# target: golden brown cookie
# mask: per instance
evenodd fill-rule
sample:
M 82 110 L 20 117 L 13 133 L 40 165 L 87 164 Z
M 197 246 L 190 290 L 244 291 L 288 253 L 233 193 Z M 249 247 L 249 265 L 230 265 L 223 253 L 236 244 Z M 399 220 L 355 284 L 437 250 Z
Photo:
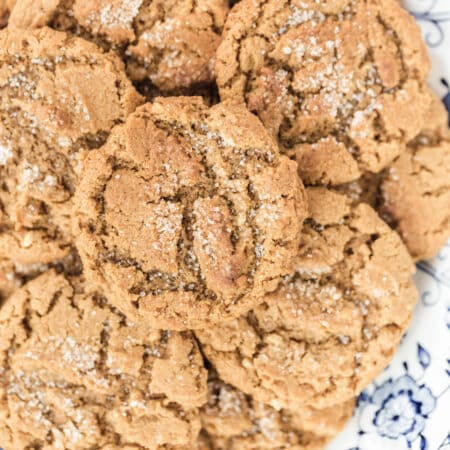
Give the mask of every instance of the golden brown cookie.
M 0 262 L 0 305 L 21 286 L 25 282 L 36 277 L 49 269 L 49 265 L 39 263 L 27 265 L 17 264 L 19 263 L 14 264 L 10 259 L 5 259 Z M 64 261 L 68 260 L 71 255 L 69 255 L 61 261 L 57 261 L 55 265 L 60 271 L 64 271 Z M 82 272 L 79 269 L 77 273 Z
M 200 429 L 199 407 L 207 401 L 207 373 L 203 366 L 203 360 L 192 334 L 166 331 L 154 331 L 142 324 L 133 323 L 111 306 L 105 297 L 95 291 L 78 278 L 66 278 L 51 271 L 26 284 L 9 299 L 0 311 L 0 423 L 2 446 L 9 450 L 22 450 L 26 448 L 80 450 L 89 448 L 192 449 Z
M 353 401 L 333 407 L 333 410 L 318 411 L 304 406 L 294 413 L 287 410 L 277 410 L 259 402 L 235 388 L 218 379 L 213 379 L 208 382 L 208 402 L 201 410 L 202 425 L 203 429 L 200 438 L 200 448 L 211 450 L 248 450 L 252 449 L 277 450 L 309 450 L 322 449 L 327 441 L 337 434 L 351 416 L 353 409 Z
M 45 25 L 62 30 L 69 30 L 105 46 L 115 48 L 127 62 L 129 75 L 137 82 L 148 79 L 162 91 L 171 91 L 189 87 L 195 84 L 209 82 L 213 80 L 213 64 L 215 52 L 219 44 L 221 31 L 228 11 L 228 0 L 40 0 L 19 0 L 11 14 L 10 24 L 21 27 L 40 27 Z
M 108 290 L 112 302 L 123 312 L 156 328 L 179 329 L 197 328 L 245 313 L 259 302 L 263 294 L 276 288 L 280 276 L 287 273 L 299 243 L 303 218 L 306 214 L 306 198 L 302 184 L 296 173 L 296 164 L 278 153 L 278 148 L 258 119 L 241 106 L 221 104 L 208 108 L 199 97 L 174 97 L 158 99 L 139 108 L 123 125 L 116 128 L 103 148 L 88 155 L 75 201 L 74 230 L 87 277 Z
M 5 260 L 0 262 L 0 306 L 5 299 L 9 297 L 21 284 L 21 278 L 16 269 L 15 265 L 10 261 Z
M 9 28 L 0 32 L 0 259 L 11 258 L 14 263 L 25 265 L 50 262 L 65 257 L 71 250 L 71 229 L 70 225 L 71 201 L 77 182 L 77 176 L 83 152 L 101 146 L 114 125 L 124 121 L 140 102 L 140 98 L 125 75 L 122 62 L 115 56 L 82 39 L 46 28 L 36 31 L 14 30 Z
M 26 282 L 35 278 L 50 269 L 54 269 L 59 273 L 63 273 L 69 276 L 81 275 L 82 271 L 82 266 L 78 253 L 75 251 L 70 253 L 60 260 L 56 260 L 49 264 L 38 263 L 25 265 L 18 263 L 13 263 L 10 257 L 0 260 L 0 305 L 21 286 Z
M 1 28 L 5 27 L 8 23 L 9 16 L 11 11 L 15 4 L 16 0 L 0 0 L 0 28 Z
M 82 271 L 82 266 L 81 261 L 77 252 L 73 251 L 62 258 L 54 261 L 50 264 L 37 263 L 31 264 L 26 264 L 14 263 L 11 258 L 5 258 L 0 261 L 0 305 L 19 288 L 25 283 L 35 278 L 45 272 L 51 269 L 55 269 L 59 273 L 63 273 L 69 276 L 81 275 Z
M 440 100 L 436 96 L 432 107 L 427 115 L 426 127 L 416 139 L 409 143 L 407 151 L 401 155 L 386 169 L 376 176 L 367 174 L 358 181 L 343 186 L 339 189 L 350 193 L 356 202 L 368 201 L 378 210 L 380 214 L 401 236 L 413 258 L 418 260 L 434 257 L 450 236 L 450 188 L 449 184 L 450 164 L 450 131 L 448 127 L 448 114 Z
M 276 292 L 266 296 L 263 303 L 248 314 L 233 321 L 196 332 L 205 355 L 217 370 L 221 379 L 237 387 L 257 400 L 278 408 L 298 409 L 307 404 L 317 408 L 324 408 L 353 398 L 386 366 L 409 322 L 417 297 L 417 293 L 411 278 L 414 266 L 398 235 L 389 228 L 368 205 L 363 204 L 353 207 L 349 198 L 323 188 L 308 188 L 310 216 L 305 222 L 300 246 L 292 275 L 285 278 Z
M 250 110 L 258 115 L 288 154 L 299 162 L 299 173 L 306 184 L 338 184 L 357 179 L 363 171 L 378 172 L 399 155 L 408 141 L 416 136 L 423 127 L 423 117 L 431 98 L 424 82 L 430 66 L 425 45 L 422 41 L 420 32 L 412 17 L 394 0 L 333 0 L 329 1 L 301 0 L 242 0 L 231 11 L 226 22 L 222 42 L 217 52 L 216 73 L 221 99 L 244 102 Z
M 449 112 L 446 108 L 441 98 L 430 89 L 432 101 L 425 117 L 424 127 L 421 131 L 420 135 L 425 135 L 429 140 L 450 139 L 449 116 Z
M 390 167 L 381 185 L 381 196 L 379 208 L 381 214 L 400 234 L 414 259 L 432 259 L 450 237 L 450 188 L 449 184 L 450 164 L 450 140 L 442 141 L 432 144 L 425 138 L 410 145 L 408 152 L 400 156 Z

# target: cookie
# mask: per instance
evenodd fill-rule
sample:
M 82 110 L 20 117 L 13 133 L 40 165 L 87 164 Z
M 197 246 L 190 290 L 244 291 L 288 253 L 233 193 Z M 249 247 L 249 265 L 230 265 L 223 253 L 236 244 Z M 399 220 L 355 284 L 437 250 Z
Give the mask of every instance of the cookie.
M 8 23 L 9 16 L 11 11 L 14 6 L 16 0 L 0 0 L 0 28 L 6 27 Z
M 421 131 L 420 136 L 426 136 L 429 140 L 450 139 L 450 130 L 449 125 L 450 121 L 449 112 L 444 105 L 443 100 L 439 97 L 430 89 L 431 98 L 433 99 L 425 117 L 425 122 L 424 127 Z
M 208 382 L 208 402 L 201 410 L 201 416 L 203 429 L 200 439 L 204 449 L 215 450 L 227 450 L 268 449 L 279 450 L 286 449 L 305 450 L 322 449 L 327 441 L 337 434 L 351 416 L 354 402 L 347 403 L 322 412 L 305 407 L 294 413 L 284 410 L 280 411 L 256 401 L 242 392 L 218 379 L 213 379 Z
M 450 171 L 450 139 L 433 145 L 425 141 L 419 141 L 411 146 L 408 153 L 400 157 L 391 167 L 381 185 L 381 197 L 380 212 L 387 220 L 400 234 L 414 259 L 418 260 L 433 258 L 450 237 L 450 191 L 448 185 L 448 175 Z
M 436 97 L 428 114 L 426 127 L 416 139 L 409 143 L 407 151 L 401 155 L 386 169 L 376 176 L 367 175 L 361 179 L 348 185 L 343 186 L 339 189 L 349 192 L 356 202 L 368 201 L 378 210 L 380 214 L 401 236 L 413 258 L 417 260 L 434 257 L 450 236 L 450 191 L 448 184 L 450 169 L 450 131 L 447 124 L 448 114 L 440 100 Z
M 128 72 L 132 79 L 136 81 L 150 80 L 152 84 L 164 92 L 187 88 L 196 84 L 213 81 L 213 64 L 215 52 L 219 44 L 221 32 L 228 10 L 228 0 L 53 0 L 45 2 L 37 2 L 33 0 L 18 0 L 9 20 L 11 24 L 25 28 L 47 25 L 54 28 L 73 32 L 101 44 L 107 48 L 111 47 L 117 50 L 127 62 Z
M 203 366 L 203 360 L 192 334 L 166 331 L 154 331 L 142 324 L 133 323 L 117 311 L 100 292 L 94 291 L 79 278 L 68 278 L 50 271 L 25 285 L 10 298 L 0 311 L 0 422 L 2 445 L 9 450 L 21 450 L 27 448 L 79 450 L 90 448 L 192 449 L 200 429 L 199 409 L 207 400 L 207 372 Z
M 9 261 L 2 261 L 0 264 L 0 307 L 2 302 L 7 298 L 21 285 L 21 281 L 20 277 L 17 273 L 15 265 Z
M 82 266 L 81 261 L 77 252 L 73 251 L 60 260 L 56 260 L 49 264 L 38 263 L 32 264 L 27 264 L 13 263 L 10 257 L 0 260 L 0 305 L 19 288 L 25 283 L 35 278 L 45 272 L 51 269 L 55 269 L 59 273 L 63 273 L 69 276 L 81 275 L 82 271 Z
M 410 320 L 418 295 L 411 278 L 415 268 L 399 236 L 384 223 L 370 206 L 363 204 L 352 206 L 351 200 L 345 196 L 321 187 L 307 189 L 310 207 L 310 217 L 306 220 L 293 273 L 286 277 L 275 292 L 265 296 L 263 303 L 244 316 L 219 326 L 196 331 L 204 354 L 216 369 L 221 379 L 235 386 L 259 401 L 277 408 L 300 410 L 306 404 L 319 409 L 344 402 L 358 395 L 367 384 L 388 364 Z
M 431 129 L 425 129 L 418 138 L 411 142 L 408 146 L 408 151 L 401 155 L 397 159 L 383 174 L 379 192 L 378 207 L 380 213 L 400 234 L 414 259 L 428 259 L 434 257 L 440 249 L 450 237 L 450 188 L 448 184 L 450 169 L 450 131 L 447 126 L 448 120 L 448 114 L 440 100 L 429 113 Z
M 246 312 L 258 303 L 264 293 L 275 289 L 280 276 L 286 273 L 298 247 L 303 219 L 306 214 L 306 195 L 296 172 L 296 164 L 278 153 L 278 148 L 258 119 L 241 106 L 219 104 L 209 109 L 200 98 L 190 97 L 159 98 L 139 108 L 130 116 L 125 124 L 116 128 L 103 148 L 88 155 L 75 200 L 74 231 L 86 274 L 94 283 L 104 286 L 115 305 L 126 314 L 155 328 L 180 329 L 198 328 L 234 317 Z
M 84 152 L 102 145 L 114 125 L 123 121 L 135 108 L 141 99 L 126 77 L 122 62 L 115 56 L 82 39 L 46 28 L 34 31 L 8 29 L 0 30 L 0 260 L 11 257 L 13 263 L 25 265 L 50 262 L 63 258 L 71 251 L 71 201 L 77 182 L 79 168 Z
M 286 153 L 299 162 L 299 174 L 307 185 L 335 185 L 358 179 L 364 171 L 378 172 L 389 164 L 423 128 L 424 114 L 431 100 L 424 81 L 430 67 L 425 45 L 413 18 L 394 0 L 337 0 L 322 2 L 311 0 L 242 0 L 231 10 L 225 25 L 222 42 L 217 51 L 216 74 L 221 99 L 244 102 L 251 111 L 256 113 L 279 142 Z

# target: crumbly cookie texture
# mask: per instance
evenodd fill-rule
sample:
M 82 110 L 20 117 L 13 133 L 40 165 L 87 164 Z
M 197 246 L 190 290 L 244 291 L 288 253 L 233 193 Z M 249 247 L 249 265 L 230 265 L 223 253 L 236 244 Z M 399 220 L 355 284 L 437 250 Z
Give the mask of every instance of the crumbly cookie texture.
M 156 100 L 141 107 L 122 125 L 115 129 L 104 147 L 88 155 L 75 201 L 74 230 L 87 277 L 108 290 L 111 300 L 123 312 L 156 328 L 179 329 L 197 328 L 235 317 L 246 312 L 261 301 L 264 293 L 275 290 L 281 275 L 288 273 L 290 263 L 295 256 L 300 238 L 302 222 L 306 213 L 306 196 L 294 162 L 279 154 L 277 146 L 258 119 L 241 106 L 221 103 L 209 109 L 199 97 L 176 97 Z
M 247 315 L 225 324 L 196 332 L 205 354 L 217 370 L 221 378 L 262 402 L 277 408 L 300 409 L 306 404 L 318 408 L 324 408 L 354 398 L 387 364 L 410 320 L 417 297 L 417 293 L 411 278 L 414 266 L 399 236 L 384 223 L 370 206 L 363 204 L 353 207 L 348 197 L 319 187 L 307 189 L 310 207 L 310 217 L 305 223 L 294 272 L 281 283 L 277 291 L 264 297 L 264 302 Z
M 426 139 L 412 145 L 409 152 L 401 156 L 390 168 L 388 173 L 381 186 L 381 198 L 380 213 L 395 227 L 402 237 L 414 259 L 428 259 L 434 257 L 450 236 L 450 189 L 448 183 L 450 168 L 450 140 L 440 142 L 436 144 L 430 144 Z
M 207 372 L 203 365 L 203 360 L 192 334 L 166 331 L 154 331 L 142 324 L 131 323 L 121 314 L 98 292 L 93 291 L 79 278 L 67 278 L 51 270 L 25 285 L 10 298 L 0 311 L 0 422 L 2 445 L 9 450 L 20 450 L 27 448 L 80 450 L 88 448 L 192 449 L 200 429 L 199 408 L 207 400 Z
M 106 53 L 95 45 L 82 39 L 46 28 L 34 31 L 8 29 L 0 31 L 0 248 L 0 259 L 11 258 L 14 263 L 25 265 L 50 262 L 65 257 L 71 250 L 71 228 L 70 224 L 71 200 L 75 189 L 82 153 L 102 145 L 113 126 L 125 120 L 141 100 L 125 74 L 123 64 L 115 55 Z
M 298 161 L 300 176 L 307 185 L 334 185 L 358 179 L 364 171 L 379 172 L 404 150 L 406 143 L 417 135 L 423 127 L 423 116 L 431 100 L 424 80 L 431 66 L 419 30 L 412 17 L 394 0 L 335 0 L 323 2 L 312 0 L 242 0 L 231 11 L 226 22 L 222 42 L 217 51 L 216 72 L 221 100 L 231 99 L 245 103 L 250 110 L 258 115 L 266 126 L 279 141 L 285 152 Z
M 286 449 L 305 450 L 322 449 L 328 440 L 338 433 L 352 414 L 354 401 L 333 407 L 333 411 L 329 410 L 320 411 L 304 406 L 295 413 L 284 410 L 279 411 L 258 401 L 218 379 L 208 381 L 208 403 L 201 409 L 202 431 L 200 438 L 200 448 L 214 450 L 247 450 L 254 449 L 281 450 Z
M 219 44 L 221 32 L 228 10 L 228 0 L 52 0 L 46 1 L 18 0 L 11 14 L 10 24 L 25 28 L 47 26 L 58 29 L 68 30 L 108 47 L 112 47 L 122 54 L 127 62 L 129 75 L 136 81 L 148 79 L 162 91 L 172 91 L 193 85 L 212 81 L 215 52 Z
M 385 170 L 376 176 L 367 175 L 357 181 L 341 187 L 340 189 L 349 192 L 356 201 L 369 201 L 389 224 L 398 231 L 413 258 L 417 260 L 432 258 L 450 237 L 450 188 L 448 184 L 450 169 L 450 131 L 448 127 L 448 114 L 441 101 L 436 97 L 427 116 L 426 127 L 416 139 L 409 143 L 407 151 L 401 155 Z
M 11 261 L 5 260 L 0 262 L 0 306 L 5 299 L 9 297 L 21 284 L 21 279 L 17 272 L 15 265 Z
M 38 263 L 32 264 L 26 264 L 14 263 L 10 258 L 0 259 L 0 305 L 19 288 L 25 283 L 35 278 L 45 272 L 51 269 L 55 269 L 59 273 L 63 273 L 69 276 L 81 275 L 82 271 L 82 266 L 81 261 L 77 252 L 73 251 L 60 260 L 56 260 L 49 264 Z

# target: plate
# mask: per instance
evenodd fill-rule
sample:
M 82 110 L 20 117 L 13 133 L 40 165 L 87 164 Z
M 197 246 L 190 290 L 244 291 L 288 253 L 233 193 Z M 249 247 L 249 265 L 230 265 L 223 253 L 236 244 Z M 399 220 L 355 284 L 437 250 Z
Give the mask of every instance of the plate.
M 404 337 L 397 353 L 392 362 L 386 369 L 359 397 L 354 415 L 343 432 L 328 446 L 326 450 L 450 450 L 450 241 L 433 261 L 418 263 L 415 280 L 420 292 L 420 299 L 415 311 L 413 323 Z M 450 0 L 404 0 L 404 5 L 415 17 L 421 28 L 433 62 L 430 84 L 450 112 Z

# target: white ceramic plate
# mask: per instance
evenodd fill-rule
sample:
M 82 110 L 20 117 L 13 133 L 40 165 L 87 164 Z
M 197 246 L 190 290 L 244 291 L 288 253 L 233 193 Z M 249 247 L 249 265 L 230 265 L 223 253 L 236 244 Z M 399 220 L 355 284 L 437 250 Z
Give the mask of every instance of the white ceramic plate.
M 418 263 L 415 280 L 420 291 L 420 300 L 417 306 L 413 323 L 404 338 L 395 358 L 390 365 L 360 397 L 354 416 L 345 429 L 326 450 L 450 450 L 450 242 L 433 261 Z M 430 83 L 435 92 L 440 95 L 450 112 L 450 0 L 404 0 L 404 4 L 419 22 L 433 61 L 433 66 Z

